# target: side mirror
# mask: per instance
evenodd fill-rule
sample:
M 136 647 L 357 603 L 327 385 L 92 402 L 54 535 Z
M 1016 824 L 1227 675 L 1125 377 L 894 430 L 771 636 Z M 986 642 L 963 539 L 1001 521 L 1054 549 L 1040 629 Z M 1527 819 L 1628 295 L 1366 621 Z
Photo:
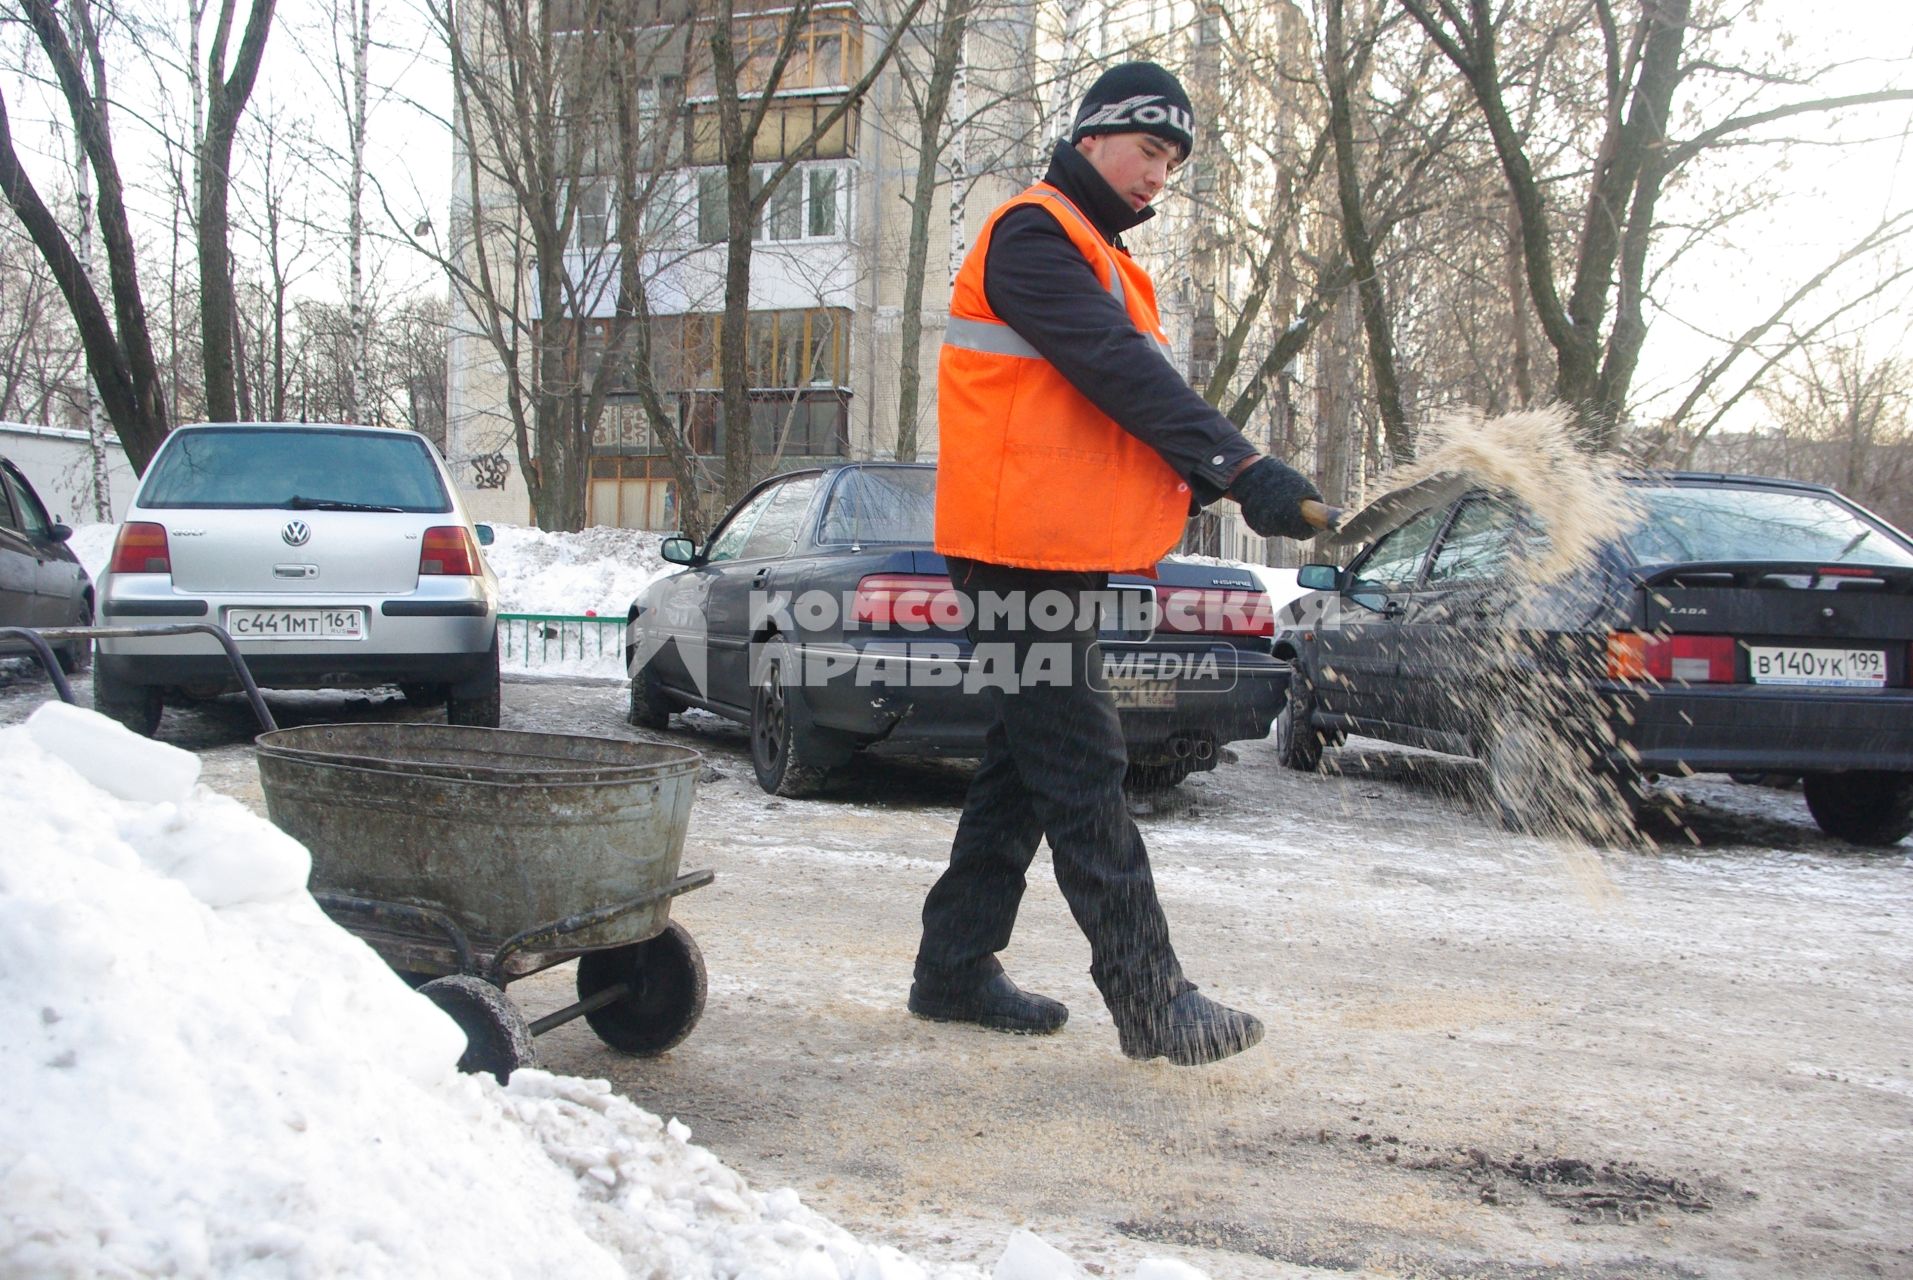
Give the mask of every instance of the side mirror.
M 50 540 L 55 543 L 65 543 L 71 538 L 73 531 L 71 527 L 63 523 L 55 522 L 50 527 L 48 534 Z
M 1309 590 L 1335 590 L 1340 572 L 1333 564 L 1311 563 L 1302 566 L 1297 570 L 1296 581 L 1298 587 Z
M 495 541 L 495 532 L 489 524 L 480 523 L 474 526 L 479 544 L 483 546 L 492 546 Z
M 696 547 L 691 539 L 679 535 L 666 538 L 661 542 L 659 555 L 667 562 L 683 565 L 690 565 L 695 561 Z

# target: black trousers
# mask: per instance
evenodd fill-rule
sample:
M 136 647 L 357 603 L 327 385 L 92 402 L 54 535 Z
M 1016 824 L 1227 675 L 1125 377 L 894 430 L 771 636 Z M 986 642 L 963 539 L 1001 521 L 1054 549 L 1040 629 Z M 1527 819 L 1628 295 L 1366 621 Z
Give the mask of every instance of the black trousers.
M 1118 713 L 1103 682 L 1093 595 L 1106 589 L 1108 575 L 1020 569 L 952 558 L 951 580 L 972 611 L 968 629 L 986 696 L 996 704 L 982 763 L 968 790 L 948 866 L 926 898 L 915 976 L 922 983 L 962 989 L 1002 971 L 995 955 L 1008 944 L 1039 839 L 1048 837 L 1056 879 L 1077 923 L 1091 943 L 1091 976 L 1111 1009 L 1155 1007 L 1188 988 L 1171 945 L 1143 841 L 1127 811 L 1121 786 L 1128 758 Z

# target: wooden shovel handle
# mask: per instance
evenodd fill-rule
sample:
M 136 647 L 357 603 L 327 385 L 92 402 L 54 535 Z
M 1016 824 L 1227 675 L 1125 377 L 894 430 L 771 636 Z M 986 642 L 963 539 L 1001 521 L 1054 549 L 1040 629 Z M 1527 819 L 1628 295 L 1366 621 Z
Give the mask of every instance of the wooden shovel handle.
M 1332 531 L 1338 528 L 1343 516 L 1342 509 L 1311 499 L 1304 499 L 1300 505 L 1301 514 L 1306 522 L 1317 529 Z

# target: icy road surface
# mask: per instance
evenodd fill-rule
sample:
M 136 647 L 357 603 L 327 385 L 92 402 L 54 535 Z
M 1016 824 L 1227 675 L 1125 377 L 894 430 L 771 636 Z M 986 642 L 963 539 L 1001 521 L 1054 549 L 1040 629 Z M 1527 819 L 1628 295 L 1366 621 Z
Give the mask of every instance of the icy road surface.
M 716 884 L 679 900 L 674 913 L 703 947 L 712 985 L 705 1019 L 681 1047 L 652 1063 L 620 1058 L 575 1023 L 539 1041 L 547 1068 L 606 1079 L 644 1108 L 685 1120 L 704 1144 L 757 1185 L 784 1186 L 861 1237 L 953 1263 L 993 1259 L 1010 1228 L 1025 1224 L 1095 1271 L 1124 1276 L 1146 1256 L 1177 1255 L 1217 1277 L 1352 1274 L 1436 1276 L 1857 1276 L 1913 1274 L 1913 1001 L 1913 847 L 1862 852 L 1821 837 L 1793 793 L 1697 778 L 1680 786 L 1699 845 L 1600 851 L 1507 835 L 1486 819 L 1471 763 L 1362 742 L 1331 755 L 1334 775 L 1286 774 L 1267 743 L 1237 744 L 1235 762 L 1136 804 L 1184 967 L 1207 992 L 1262 1015 L 1269 1037 L 1243 1057 L 1199 1071 L 1125 1061 L 1086 974 L 1087 952 L 1039 855 L 1007 966 L 1019 982 L 1068 1002 L 1073 1019 L 1057 1037 L 1023 1038 L 913 1020 L 904 1010 L 921 900 L 944 860 L 965 782 L 962 766 L 871 763 L 825 800 L 771 800 L 754 785 L 739 729 L 697 714 L 662 736 L 707 753 L 684 865 L 716 869 Z M 623 723 L 623 690 L 609 684 L 508 682 L 505 727 L 646 738 Z M 259 806 L 244 703 L 168 712 L 162 738 L 201 752 L 210 785 Z M 424 718 L 391 694 L 275 697 L 281 719 Z M 511 988 L 534 1016 L 569 1000 L 569 965 Z M 24 719 L 49 688 L 19 677 L 0 691 L 0 724 Z

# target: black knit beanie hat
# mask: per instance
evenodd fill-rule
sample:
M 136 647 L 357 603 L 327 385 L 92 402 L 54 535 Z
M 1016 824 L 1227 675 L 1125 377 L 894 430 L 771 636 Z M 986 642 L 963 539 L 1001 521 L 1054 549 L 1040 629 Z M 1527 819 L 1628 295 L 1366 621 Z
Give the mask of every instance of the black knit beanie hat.
M 1155 62 L 1140 61 L 1121 64 L 1104 73 L 1088 91 L 1077 114 L 1069 140 L 1073 144 L 1088 136 L 1132 132 L 1150 133 L 1179 145 L 1185 162 L 1193 150 L 1195 119 L 1189 98 L 1175 76 Z

